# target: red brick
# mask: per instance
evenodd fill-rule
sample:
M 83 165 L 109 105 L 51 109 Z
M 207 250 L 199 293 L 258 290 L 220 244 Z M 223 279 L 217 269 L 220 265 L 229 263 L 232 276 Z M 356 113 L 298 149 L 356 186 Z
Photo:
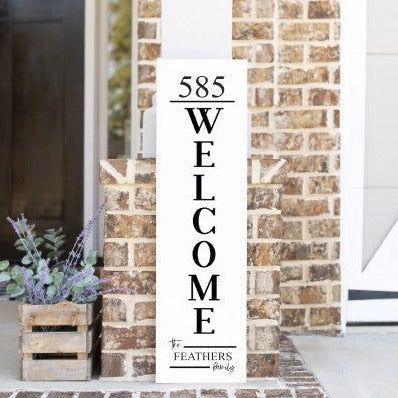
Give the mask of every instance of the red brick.
M 340 127 L 340 112 L 339 110 L 335 110 L 333 113 L 334 117 L 333 122 L 334 127 Z
M 255 349 L 262 351 L 279 351 L 279 326 L 259 326 L 255 328 Z
M 137 267 L 155 267 L 156 263 L 156 247 L 155 243 L 134 243 L 134 265 Z
M 340 18 L 340 9 L 338 1 L 330 0 L 322 1 L 309 1 L 308 16 L 309 18 L 320 19 L 324 18 L 328 19 L 335 18 Z
M 305 388 L 300 388 L 296 389 L 296 397 L 299 398 L 325 398 L 325 395 L 321 389 L 316 387 L 311 388 L 303 387 Z
M 256 14 L 257 18 L 272 18 L 274 14 L 274 1 L 272 0 L 255 0 L 256 2 Z
M 261 378 L 268 377 L 278 377 L 279 361 L 279 355 L 275 354 L 248 354 L 247 375 L 247 377 Z
M 160 57 L 161 49 L 161 45 L 157 43 L 139 43 L 138 56 L 139 60 L 155 60 Z
M 269 40 L 273 39 L 273 26 L 271 22 L 233 22 L 233 40 Z
M 121 353 L 101 353 L 101 377 L 122 377 L 126 376 L 125 371 L 125 365 L 126 355 Z
M 299 240 L 303 238 L 303 229 L 302 222 L 300 221 L 285 221 L 283 224 L 283 239 L 284 239 L 295 240 L 293 239 Z
M 325 23 L 307 23 L 298 22 L 296 23 L 281 23 L 279 28 L 280 38 L 287 41 L 320 41 L 329 39 L 329 24 Z
M 279 129 L 284 129 L 289 128 L 294 129 L 303 128 L 307 128 L 326 127 L 326 111 L 322 110 L 301 110 L 297 111 L 279 111 L 274 114 L 275 120 L 275 127 Z
M 280 291 L 281 297 L 281 301 L 285 304 L 310 304 L 325 303 L 327 300 L 327 290 L 325 286 L 303 286 L 299 287 L 287 286 L 281 286 Z
M 252 48 L 249 46 L 239 46 L 233 45 L 232 50 L 232 58 L 234 59 L 251 60 L 252 56 Z
M 195 390 L 189 390 L 188 389 L 184 390 L 172 391 L 170 393 L 170 398 L 197 398 L 197 396 Z
M 318 172 L 323 173 L 329 171 L 329 166 L 328 157 L 324 155 L 311 155 L 307 156 L 296 155 L 292 156 L 284 156 L 286 163 L 284 169 L 289 172 L 297 172 L 301 173 L 310 172 Z
M 281 267 L 280 278 L 281 282 L 286 282 L 293 281 L 302 280 L 303 276 L 303 267 L 299 265 L 284 265 Z
M 278 239 L 282 238 L 283 234 L 283 223 L 282 219 L 280 215 L 260 215 L 258 219 L 258 232 L 257 237 L 265 239 L 269 239 L 273 238 Z
M 255 277 L 255 294 L 279 294 L 279 271 L 259 271 L 261 272 L 256 272 Z
M 201 392 L 201 397 L 204 398 L 228 398 L 228 393 L 226 390 L 220 389 L 202 389 Z
M 138 39 L 155 39 L 157 36 L 157 27 L 156 23 L 139 21 L 141 22 L 138 22 Z
M 108 160 L 105 162 L 118 173 L 123 177 L 126 177 L 127 167 L 127 160 L 118 159 L 116 160 Z M 101 165 L 100 170 L 100 181 L 101 185 L 110 185 L 117 184 L 118 180 L 103 167 Z
M 274 147 L 273 138 L 273 134 L 263 133 L 254 133 L 252 134 L 251 135 L 251 144 L 252 148 L 257 149 L 262 149 L 264 150 L 269 149 L 273 149 Z
M 135 304 L 134 309 L 134 316 L 135 320 L 141 321 L 139 320 L 155 319 L 156 309 L 156 303 L 154 302 L 140 302 Z
M 256 44 L 256 49 L 254 57 L 254 61 L 258 63 L 272 63 L 274 60 L 274 49 L 272 44 L 265 43 L 267 44 Z
M 138 5 L 138 17 L 143 18 L 160 18 L 161 14 L 161 9 L 160 0 L 139 0 Z
M 341 302 L 341 286 L 339 285 L 334 285 L 332 288 L 332 301 L 335 302 Z
M 303 17 L 303 5 L 302 1 L 298 0 L 281 0 L 278 2 L 279 6 L 279 18 L 282 19 L 299 19 Z
M 138 83 L 155 83 L 156 81 L 156 71 L 155 66 L 151 65 L 140 64 L 139 66 L 138 64 Z
M 260 209 L 267 209 L 280 208 L 281 202 L 281 188 L 265 187 L 253 187 L 248 189 L 248 196 L 247 201 L 249 210 Z
M 340 138 L 339 134 L 331 133 L 310 133 L 309 138 L 309 150 L 335 150 L 340 149 Z
M 296 199 L 287 198 L 282 201 L 282 216 L 298 217 L 317 216 L 324 214 L 327 214 L 329 210 L 328 207 L 328 203 L 327 199 L 312 200 Z
M 105 325 L 103 328 L 102 344 L 103 350 L 125 350 L 136 349 L 155 348 L 155 326 L 142 326 L 122 327 L 118 328 Z
M 116 189 L 113 187 L 104 187 L 105 201 L 105 207 L 106 211 L 112 211 L 129 210 L 129 191 L 124 189 Z
M 103 299 L 102 308 L 102 314 L 103 322 L 127 322 L 127 310 L 125 301 L 121 299 L 108 297 L 105 296 Z
M 327 259 L 328 255 L 327 250 L 327 243 L 318 243 L 312 242 L 313 243 L 296 242 L 291 242 L 289 243 L 282 243 L 281 248 L 281 259 L 285 261 L 302 260 L 306 260 Z
M 104 268 L 123 267 L 128 267 L 128 243 L 104 242 Z
M 281 69 L 279 76 L 278 82 L 281 84 L 304 84 L 313 83 L 328 82 L 329 78 L 329 70 L 325 67 L 320 67 L 304 69 L 302 68 L 290 68 L 286 67 Z
M 304 49 L 303 45 L 282 45 L 280 46 L 279 55 L 279 61 L 282 63 L 300 63 L 304 61 Z
M 140 393 L 140 398 L 163 398 L 167 395 L 166 394 L 165 392 L 157 391 L 146 391 Z
M 256 107 L 272 107 L 274 103 L 274 93 L 273 89 L 260 87 L 261 88 L 255 88 L 253 97 L 249 105 Z
M 155 363 L 156 365 L 155 356 L 151 355 L 144 355 L 142 356 L 133 356 L 132 360 L 133 372 L 132 376 L 137 377 L 149 375 L 155 375 L 156 368 Z
M 314 238 L 325 238 L 340 237 L 340 220 L 336 219 L 326 219 L 324 220 L 308 220 L 308 231 L 310 236 Z
M 155 278 L 155 272 L 151 271 L 110 271 L 104 270 L 102 273 L 102 278 L 110 281 L 104 285 L 110 289 L 116 289 L 116 292 L 120 294 L 155 294 L 155 289 L 156 285 Z
M 326 176 L 322 177 L 310 177 L 308 181 L 308 187 L 309 193 L 314 194 L 324 194 L 339 193 L 340 189 L 339 184 L 339 177 L 335 176 Z
M 233 17 L 250 17 L 252 13 L 252 9 L 251 2 L 250 0 L 233 0 Z
M 105 215 L 105 238 L 155 238 L 156 234 L 156 217 L 151 215 L 130 215 L 110 214 Z
M 235 391 L 235 398 L 258 398 L 259 396 L 258 397 L 259 390 L 253 389 L 240 389 Z
M 274 69 L 273 67 L 261 68 L 258 67 L 254 68 L 249 68 L 248 71 L 248 82 L 249 84 L 253 84 L 269 82 L 273 82 L 274 74 Z
M 151 108 L 153 104 L 152 100 L 155 93 L 154 89 L 142 88 L 138 90 L 138 106 L 140 109 L 144 109 Z
M 294 327 L 303 326 L 305 322 L 305 309 L 288 309 L 284 308 L 282 309 L 281 310 L 281 326 L 284 327 Z
M 317 281 L 331 281 L 340 280 L 340 268 L 339 264 L 322 264 L 318 265 L 310 265 L 308 272 L 308 281 L 312 282 Z
M 292 390 L 284 388 L 280 388 L 282 389 L 266 389 L 265 392 L 265 397 L 268 398 L 293 398 L 293 395 Z
M 310 46 L 310 51 L 309 58 L 310 62 L 335 62 L 339 61 L 340 57 L 340 49 L 338 45 L 336 46 Z
M 268 112 L 261 111 L 263 112 L 259 112 L 253 113 L 251 115 L 251 126 L 254 127 L 267 127 L 269 123 L 269 116 Z
M 251 299 L 247 301 L 248 319 L 266 319 L 279 320 L 279 304 L 278 300 L 274 299 Z
M 302 105 L 302 89 L 279 89 L 279 106 L 283 107 L 284 106 L 297 106 Z
M 151 187 L 140 187 L 135 190 L 135 192 L 134 205 L 136 209 L 149 210 L 155 210 L 156 206 L 156 192 L 155 188 Z
M 247 262 L 249 266 L 264 266 L 275 265 L 279 264 L 280 258 L 280 247 L 279 243 L 255 243 L 253 244 L 248 244 L 248 258 Z
M 297 195 L 302 194 L 303 190 L 303 179 L 300 177 L 287 177 L 284 179 L 283 186 L 283 195 Z
M 310 90 L 309 95 L 309 104 L 315 106 L 335 106 L 339 105 L 339 90 L 333 90 L 317 88 L 315 88 Z
M 312 326 L 319 326 L 336 325 L 340 325 L 341 316 L 340 312 L 340 308 L 332 307 L 324 307 L 320 308 L 310 308 L 310 322 Z

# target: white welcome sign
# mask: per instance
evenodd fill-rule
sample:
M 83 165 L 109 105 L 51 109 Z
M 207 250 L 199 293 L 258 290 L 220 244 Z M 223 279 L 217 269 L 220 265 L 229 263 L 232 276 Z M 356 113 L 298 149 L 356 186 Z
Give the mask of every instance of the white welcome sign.
M 162 383 L 195 382 L 244 382 L 246 378 L 246 329 L 247 197 L 247 66 L 245 61 L 220 60 L 181 60 L 159 59 L 157 70 L 157 302 L 156 325 L 156 381 Z

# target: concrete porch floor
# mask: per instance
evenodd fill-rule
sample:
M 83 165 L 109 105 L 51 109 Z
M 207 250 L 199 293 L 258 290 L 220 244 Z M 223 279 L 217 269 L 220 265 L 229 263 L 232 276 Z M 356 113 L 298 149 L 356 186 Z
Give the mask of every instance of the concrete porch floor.
M 397 396 L 398 386 L 398 330 L 394 328 L 351 328 L 346 336 L 342 338 L 318 336 L 293 336 L 292 340 L 304 361 L 315 375 L 327 392 L 330 398 L 391 398 Z M 292 368 L 292 364 L 296 365 L 297 360 L 301 361 L 300 357 L 292 351 L 287 340 L 282 343 L 283 348 L 281 378 L 230 386 L 226 385 L 213 385 L 204 387 L 203 385 L 159 385 L 152 383 L 146 383 L 94 380 L 87 382 L 23 382 L 18 380 L 19 376 L 17 304 L 8 302 L 0 302 L 0 391 L 22 391 L 70 391 L 87 392 L 100 391 L 105 392 L 120 391 L 178 391 L 189 389 L 197 391 L 196 397 L 214 398 L 200 393 L 205 388 L 224 390 L 229 397 L 260 398 L 275 395 L 265 395 L 264 391 L 275 389 L 281 391 L 285 388 L 292 388 L 293 395 L 281 395 L 277 397 L 325 397 L 312 375 L 299 364 L 297 368 Z M 259 393 L 240 395 L 235 392 L 240 389 Z M 306 378 L 298 376 L 305 374 Z M 0 393 L 0 398 L 6 397 Z
M 389 398 L 398 397 L 398 329 L 382 327 L 374 328 L 361 328 L 351 327 L 345 337 L 340 338 L 319 336 L 298 336 L 292 338 L 294 344 L 308 366 L 314 373 L 331 398 Z
M 189 385 L 185 384 L 165 385 L 153 383 L 114 381 L 95 379 L 88 382 L 27 382 L 19 380 L 18 324 L 17 315 L 17 302 L 0 302 L 0 398 L 266 398 L 270 397 L 287 398 L 325 398 L 326 395 L 313 375 L 305 366 L 290 340 L 284 337 L 281 341 L 281 377 L 230 385 L 223 384 Z

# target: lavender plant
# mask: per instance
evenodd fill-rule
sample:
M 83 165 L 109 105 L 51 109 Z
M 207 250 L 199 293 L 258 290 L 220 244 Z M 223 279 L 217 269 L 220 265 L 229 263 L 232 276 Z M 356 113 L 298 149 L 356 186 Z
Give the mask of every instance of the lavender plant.
M 18 237 L 15 244 L 17 250 L 22 252 L 21 264 L 11 264 L 6 260 L 0 261 L 0 282 L 7 282 L 6 293 L 12 297 L 31 304 L 53 304 L 63 301 L 71 301 L 77 303 L 89 303 L 95 301 L 102 292 L 103 283 L 108 282 L 98 278 L 95 274 L 95 267 L 97 260 L 97 253 L 93 251 L 88 252 L 87 256 L 83 256 L 84 248 L 102 209 L 100 208 L 78 236 L 71 251 L 64 257 L 65 236 L 61 228 L 47 230 L 43 237 L 37 236 L 34 225 L 30 225 L 24 215 L 15 220 L 7 218 Z

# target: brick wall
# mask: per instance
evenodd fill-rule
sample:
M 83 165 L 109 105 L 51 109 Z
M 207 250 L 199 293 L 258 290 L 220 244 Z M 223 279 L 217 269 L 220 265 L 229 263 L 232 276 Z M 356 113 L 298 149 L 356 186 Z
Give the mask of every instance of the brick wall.
M 269 112 L 269 126 L 266 133 L 272 134 L 275 148 L 287 161 L 285 169 L 287 176 L 284 182 L 284 195 L 282 203 L 282 213 L 284 221 L 284 242 L 282 246 L 283 261 L 281 282 L 282 318 L 282 329 L 289 331 L 306 331 L 331 334 L 339 333 L 340 327 L 339 204 L 339 85 L 339 3 L 335 1 L 307 1 L 288 0 L 277 2 L 274 19 L 276 68 L 274 74 L 274 107 Z M 266 142 L 260 140 L 259 151 L 267 148 Z
M 117 288 L 117 292 L 104 294 L 103 306 L 102 377 L 135 380 L 153 380 L 155 372 L 155 228 L 155 162 L 151 160 L 110 160 L 101 162 L 101 182 L 105 189 L 106 214 L 105 219 L 104 266 L 103 277 L 110 280 L 110 287 Z M 247 326 L 247 373 L 250 378 L 277 376 L 279 364 L 279 326 L 280 308 L 279 291 L 280 269 L 280 240 L 282 236 L 281 201 L 282 186 L 279 171 L 279 160 L 268 157 L 249 161 L 248 186 L 248 257 Z
M 284 197 L 282 203 L 283 228 L 281 292 L 282 306 L 282 329 L 286 331 L 334 334 L 339 333 L 340 323 L 339 209 L 340 205 L 339 186 L 339 98 L 340 72 L 339 63 L 340 17 L 339 2 L 331 0 L 233 0 L 233 58 L 248 59 L 249 108 L 252 122 L 252 150 L 258 160 L 272 154 L 287 160 L 284 169 L 287 177 L 282 181 Z M 141 113 L 152 104 L 151 100 L 155 89 L 155 60 L 160 56 L 160 0 L 140 0 L 138 6 L 138 86 L 139 106 Z

